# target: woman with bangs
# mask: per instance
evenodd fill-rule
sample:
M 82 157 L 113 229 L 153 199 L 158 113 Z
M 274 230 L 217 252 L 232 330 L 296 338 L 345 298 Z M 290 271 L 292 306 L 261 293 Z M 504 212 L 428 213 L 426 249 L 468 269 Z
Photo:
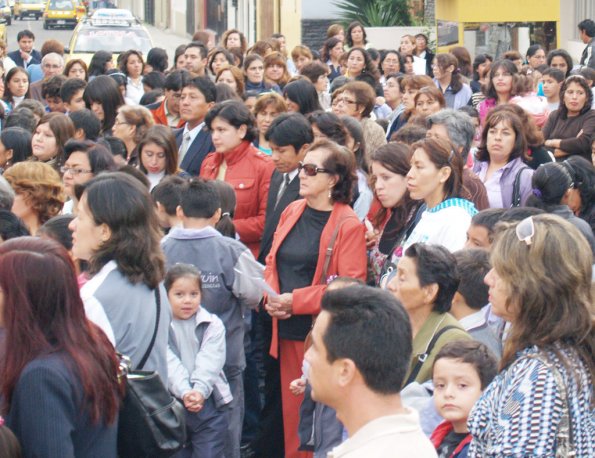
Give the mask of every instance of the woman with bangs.
M 147 177 L 150 183 L 151 190 L 165 177 L 171 175 L 176 175 L 186 178 L 190 178 L 190 175 L 178 166 L 178 150 L 173 132 L 168 126 L 156 125 L 149 128 L 143 136 L 138 146 L 139 156 L 139 168 Z
M 595 456 L 595 423 L 593 419 L 593 384 L 595 380 L 595 329 L 593 316 L 592 255 L 587 241 L 575 226 L 555 215 L 543 214 L 526 218 L 519 223 L 499 227 L 491 252 L 492 268 L 485 277 L 493 313 L 510 324 L 498 375 L 486 389 L 471 411 L 468 422 L 472 439 L 468 456 L 475 458 L 510 456 Z
M 83 96 L 86 107 L 92 111 L 101 122 L 101 134 L 104 136 L 111 136 L 119 107 L 124 105 L 124 99 L 118 85 L 112 77 L 105 75 L 100 75 L 90 81 L 84 91 Z
M 476 155 L 476 159 L 473 170 L 486 186 L 490 208 L 505 208 L 524 205 L 532 190 L 531 182 L 533 170 L 524 163 L 527 158 L 527 143 L 521 119 L 512 110 L 495 108 L 487 116 L 482 134 L 481 142 Z
M 49 457 L 56 456 L 94 456 L 117 457 L 117 421 L 122 389 L 118 379 L 118 361 L 114 348 L 102 331 L 87 319 L 79 291 L 73 263 L 67 251 L 55 241 L 29 237 L 22 237 L 4 242 L 0 247 L 0 320 L 11 348 L 3 355 L 1 387 L 6 424 L 15 434 L 21 444 L 23 456 Z
M 244 79 L 244 75 L 241 69 L 235 66 L 229 66 L 220 69 L 217 74 L 215 80 L 216 83 L 224 83 L 231 87 L 234 91 L 239 97 L 243 97 L 244 93 L 245 84 Z
M 266 93 L 259 96 L 254 107 L 253 112 L 256 122 L 256 127 L 258 131 L 258 136 L 253 143 L 258 149 L 268 156 L 271 156 L 272 150 L 269 143 L 266 139 L 266 132 L 273 121 L 278 115 L 287 111 L 287 106 L 284 99 L 279 95 L 275 93 Z
M 514 91 L 516 84 L 518 69 L 512 61 L 504 59 L 495 62 L 491 65 L 488 84 L 482 89 L 486 98 L 478 104 L 478 108 L 481 126 L 483 126 L 488 112 L 497 105 L 501 105 L 509 103 L 510 99 L 516 95 Z
M 37 231 L 46 221 L 60 213 L 66 198 L 64 192 L 62 182 L 58 173 L 53 167 L 42 162 L 31 162 L 27 161 L 18 163 L 9 168 L 3 175 L 15 192 L 15 196 L 11 211 L 23 221 L 32 235 L 36 235 Z
M 585 78 L 581 76 L 576 75 L 567 78 L 562 85 L 560 93 L 560 107 L 551 113 L 543 129 L 543 133 L 545 140 L 545 146 L 551 149 L 557 160 L 562 160 L 572 155 L 580 155 L 589 161 L 591 150 L 591 142 L 595 137 L 595 110 L 592 110 L 593 94 Z
M 286 58 L 279 52 L 273 52 L 264 57 L 264 71 L 265 79 L 272 83 L 277 85 L 282 90 L 289 81 L 291 77 L 287 69 Z
M 211 50 L 208 55 L 207 67 L 211 75 L 216 76 L 221 69 L 234 65 L 235 61 L 233 55 L 226 49 L 222 47 L 216 47 Z
M 458 68 L 458 61 L 456 57 L 449 53 L 435 55 L 432 69 L 434 76 L 434 81 L 436 85 L 443 93 L 446 103 L 446 107 L 456 109 L 467 105 L 471 97 L 472 93 L 470 86 L 463 81 L 463 77 Z
M 415 106 L 415 96 L 421 88 L 428 86 L 434 86 L 434 82 L 429 76 L 423 75 L 405 75 L 400 81 L 401 102 L 404 108 L 402 112 L 398 115 L 392 123 L 386 137 L 387 139 L 391 139 L 394 133 L 406 124 L 414 112 Z
M 416 119 L 423 120 L 424 125 L 427 117 L 445 108 L 446 108 L 446 102 L 442 92 L 438 87 L 427 86 L 420 89 L 414 98 L 414 102 L 415 106 L 413 114 Z

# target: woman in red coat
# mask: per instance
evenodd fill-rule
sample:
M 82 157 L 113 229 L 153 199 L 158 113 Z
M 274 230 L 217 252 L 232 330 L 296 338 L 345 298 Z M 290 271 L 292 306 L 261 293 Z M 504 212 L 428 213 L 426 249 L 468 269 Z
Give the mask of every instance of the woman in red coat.
M 234 219 L 234 224 L 240 239 L 252 252 L 257 257 L 263 232 L 269 185 L 274 166 L 271 159 L 252 145 L 257 134 L 253 115 L 241 101 L 227 101 L 215 105 L 207 114 L 205 122 L 211 133 L 216 152 L 209 154 L 203 161 L 199 175 L 206 179 L 220 179 L 230 184 L 234 189 L 237 201 Z
M 354 158 L 335 143 L 327 140 L 322 140 L 315 143 L 306 154 L 304 162 L 299 164 L 300 195 L 304 198 L 289 205 L 282 215 L 266 263 L 265 278 L 272 288 L 279 292 L 279 296 L 269 296 L 265 309 L 273 318 L 273 337 L 270 351 L 272 356 L 279 358 L 285 443 L 285 456 L 289 458 L 309 456 L 305 453 L 298 452 L 298 433 L 299 408 L 302 398 L 289 393 L 289 383 L 300 376 L 304 352 L 304 341 L 312 325 L 312 318 L 320 312 L 320 301 L 329 279 L 339 275 L 366 280 L 366 246 L 363 226 L 354 212 L 349 206 L 353 184 L 356 179 Z

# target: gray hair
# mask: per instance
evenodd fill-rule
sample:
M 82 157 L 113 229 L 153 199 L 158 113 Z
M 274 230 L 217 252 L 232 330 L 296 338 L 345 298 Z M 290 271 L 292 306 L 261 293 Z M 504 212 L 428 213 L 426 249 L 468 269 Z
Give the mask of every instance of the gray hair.
M 52 52 L 43 56 L 41 63 L 43 64 L 50 60 L 57 60 L 63 68 L 65 64 L 63 56 L 57 53 L 53 52 Z
M 457 148 L 462 148 L 461 154 L 465 160 L 472 145 L 473 138 L 475 134 L 475 128 L 470 116 L 464 112 L 452 109 L 443 109 L 427 118 L 426 123 L 428 130 L 435 124 L 445 126 L 451 143 Z
M 8 210 L 10 211 L 12 207 L 14 200 L 15 195 L 14 191 L 4 177 L 0 175 L 0 209 Z

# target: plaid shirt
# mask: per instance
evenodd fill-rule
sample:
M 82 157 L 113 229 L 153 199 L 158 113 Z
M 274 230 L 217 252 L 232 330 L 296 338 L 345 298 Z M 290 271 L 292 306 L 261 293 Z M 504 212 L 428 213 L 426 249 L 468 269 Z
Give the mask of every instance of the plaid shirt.
M 551 457 L 555 456 L 557 431 L 562 412 L 563 403 L 552 371 L 541 361 L 530 356 L 539 352 L 556 366 L 565 382 L 572 428 L 573 442 L 577 457 L 595 457 L 595 411 L 592 404 L 593 392 L 593 384 L 588 370 L 571 347 L 556 344 L 556 354 L 552 349 L 540 350 L 536 347 L 530 347 L 519 353 L 516 361 L 493 380 L 473 409 L 468 420 L 469 429 L 473 437 L 468 457 L 509 457 L 544 456 Z M 572 373 L 568 372 L 559 356 L 562 356 L 567 365 L 573 369 Z

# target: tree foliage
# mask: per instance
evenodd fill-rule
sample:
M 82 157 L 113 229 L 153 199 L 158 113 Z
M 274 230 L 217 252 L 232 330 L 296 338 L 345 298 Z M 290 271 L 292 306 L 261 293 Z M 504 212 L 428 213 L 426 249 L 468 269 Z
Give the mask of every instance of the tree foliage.
M 413 25 L 413 22 L 409 7 L 408 0 L 342 0 L 334 2 L 335 6 L 342 10 L 341 19 L 348 23 L 356 20 L 360 22 L 365 26 L 372 27 L 399 26 L 408 26 Z

